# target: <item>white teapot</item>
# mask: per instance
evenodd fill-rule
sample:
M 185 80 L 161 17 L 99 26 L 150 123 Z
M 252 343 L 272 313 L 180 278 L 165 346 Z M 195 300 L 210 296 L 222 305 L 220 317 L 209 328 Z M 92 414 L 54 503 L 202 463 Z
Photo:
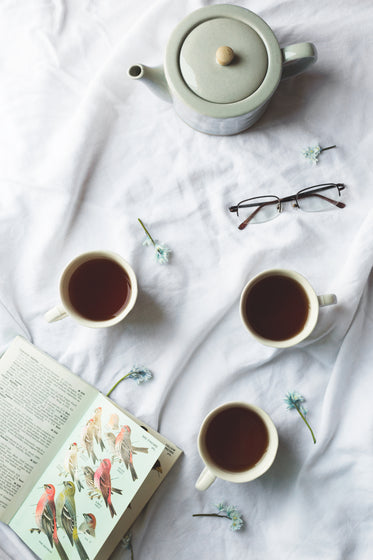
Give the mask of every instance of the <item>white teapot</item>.
M 282 78 L 293 76 L 303 71 L 318 58 L 313 43 L 300 43 L 280 48 L 276 38 L 269 26 L 257 15 L 247 9 L 233 5 L 219 4 L 198 9 L 182 20 L 173 32 L 167 45 L 164 66 L 151 68 L 141 64 L 132 65 L 128 71 L 129 78 L 143 80 L 159 97 L 174 103 L 175 110 L 182 120 L 197 130 L 210 134 L 221 135 L 230 135 L 238 133 L 252 126 L 263 113 Z

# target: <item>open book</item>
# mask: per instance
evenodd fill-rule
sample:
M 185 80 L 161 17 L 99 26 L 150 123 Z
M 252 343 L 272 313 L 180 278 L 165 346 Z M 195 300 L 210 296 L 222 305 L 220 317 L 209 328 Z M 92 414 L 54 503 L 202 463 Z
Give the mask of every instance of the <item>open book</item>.
M 121 409 L 97 390 L 21 337 L 16 337 L 0 360 L 0 515 L 0 521 L 9 525 L 30 548 L 42 559 L 96 560 L 108 558 L 118 543 L 181 454 L 180 449 L 129 413 Z

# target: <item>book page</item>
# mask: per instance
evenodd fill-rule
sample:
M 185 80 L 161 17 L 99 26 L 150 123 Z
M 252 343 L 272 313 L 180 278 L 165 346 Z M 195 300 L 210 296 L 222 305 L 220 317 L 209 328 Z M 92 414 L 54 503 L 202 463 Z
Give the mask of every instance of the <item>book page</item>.
M 97 560 L 106 560 L 113 552 L 122 538 L 127 534 L 130 528 L 149 500 L 163 481 L 182 453 L 181 449 L 179 448 L 169 440 L 148 425 L 137 418 L 133 417 L 128 411 L 126 413 L 145 430 L 158 439 L 164 445 L 164 449 L 152 468 L 138 492 L 131 502 L 131 507 L 127 509 L 101 550 Z
M 104 396 L 99 393 L 95 400 L 84 413 L 46 469 L 41 475 L 9 525 L 33 551 L 42 559 L 58 560 L 65 555 L 71 560 L 89 559 L 93 560 L 98 557 L 101 549 L 106 541 L 111 539 L 113 531 L 125 512 L 133 507 L 131 503 L 165 448 L 163 444 Z
M 0 360 L 0 468 L 1 472 L 0 483 L 0 520 L 8 523 L 39 476 L 82 414 L 99 392 L 72 373 L 49 356 L 45 354 L 21 337 L 16 337 Z

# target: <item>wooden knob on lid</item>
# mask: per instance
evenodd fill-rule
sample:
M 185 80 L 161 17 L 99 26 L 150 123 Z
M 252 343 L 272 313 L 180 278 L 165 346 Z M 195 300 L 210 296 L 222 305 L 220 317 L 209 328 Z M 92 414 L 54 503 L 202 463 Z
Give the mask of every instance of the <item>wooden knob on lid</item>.
M 216 54 L 216 59 L 217 63 L 223 66 L 229 65 L 232 61 L 234 57 L 234 52 L 232 48 L 228 46 L 222 46 L 217 49 Z

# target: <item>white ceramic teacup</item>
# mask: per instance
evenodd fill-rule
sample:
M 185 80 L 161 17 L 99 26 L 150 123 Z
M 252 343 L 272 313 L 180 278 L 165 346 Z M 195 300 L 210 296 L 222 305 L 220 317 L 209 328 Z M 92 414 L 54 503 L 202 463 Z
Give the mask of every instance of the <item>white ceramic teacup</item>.
M 297 272 L 292 270 L 278 269 L 270 269 L 262 272 L 254 277 L 247 283 L 242 292 L 240 302 L 240 312 L 241 318 L 245 326 L 256 340 L 265 345 L 280 348 L 290 347 L 295 345 L 307 338 L 313 332 L 318 320 L 319 308 L 325 306 L 332 305 L 337 303 L 337 299 L 335 294 L 317 295 L 307 279 Z M 255 329 L 248 318 L 247 309 L 248 298 L 252 295 L 253 288 L 260 282 L 265 279 L 278 276 L 285 277 L 295 281 L 302 289 L 306 295 L 308 310 L 304 323 L 300 330 L 287 338 L 279 340 L 263 336 Z M 270 314 L 267 309 L 268 321 L 272 320 Z M 291 309 L 290 305 L 287 309 Z
M 257 406 L 244 402 L 237 401 L 226 403 L 213 409 L 204 419 L 201 426 L 198 438 L 198 447 L 199 453 L 206 466 L 200 475 L 195 485 L 196 489 L 201 491 L 205 490 L 218 478 L 228 481 L 238 483 L 242 483 L 251 481 L 263 475 L 271 466 L 276 456 L 278 447 L 278 435 L 277 430 L 270 416 L 263 410 Z M 219 417 L 223 420 L 224 418 L 223 414 L 237 408 L 243 408 L 254 413 L 259 419 L 261 425 L 264 425 L 267 436 L 267 443 L 263 453 L 255 464 L 243 470 L 233 470 L 223 467 L 216 462 L 209 450 L 208 443 L 208 434 L 211 423 Z M 247 431 L 247 442 L 250 446 L 251 440 L 254 436 Z
M 85 326 L 95 328 L 109 327 L 118 323 L 126 317 L 135 305 L 138 293 L 137 281 L 135 273 L 129 263 L 119 255 L 110 251 L 99 250 L 81 254 L 71 261 L 64 270 L 60 279 L 59 288 L 61 303 L 55 306 L 44 315 L 46 321 L 51 322 L 57 321 L 70 316 L 79 323 Z M 70 281 L 73 275 L 81 265 L 97 259 L 103 259 L 111 261 L 117 264 L 124 271 L 126 280 L 129 283 L 130 291 L 128 299 L 122 308 L 113 317 L 103 320 L 90 319 L 81 314 L 72 303 L 69 288 Z

